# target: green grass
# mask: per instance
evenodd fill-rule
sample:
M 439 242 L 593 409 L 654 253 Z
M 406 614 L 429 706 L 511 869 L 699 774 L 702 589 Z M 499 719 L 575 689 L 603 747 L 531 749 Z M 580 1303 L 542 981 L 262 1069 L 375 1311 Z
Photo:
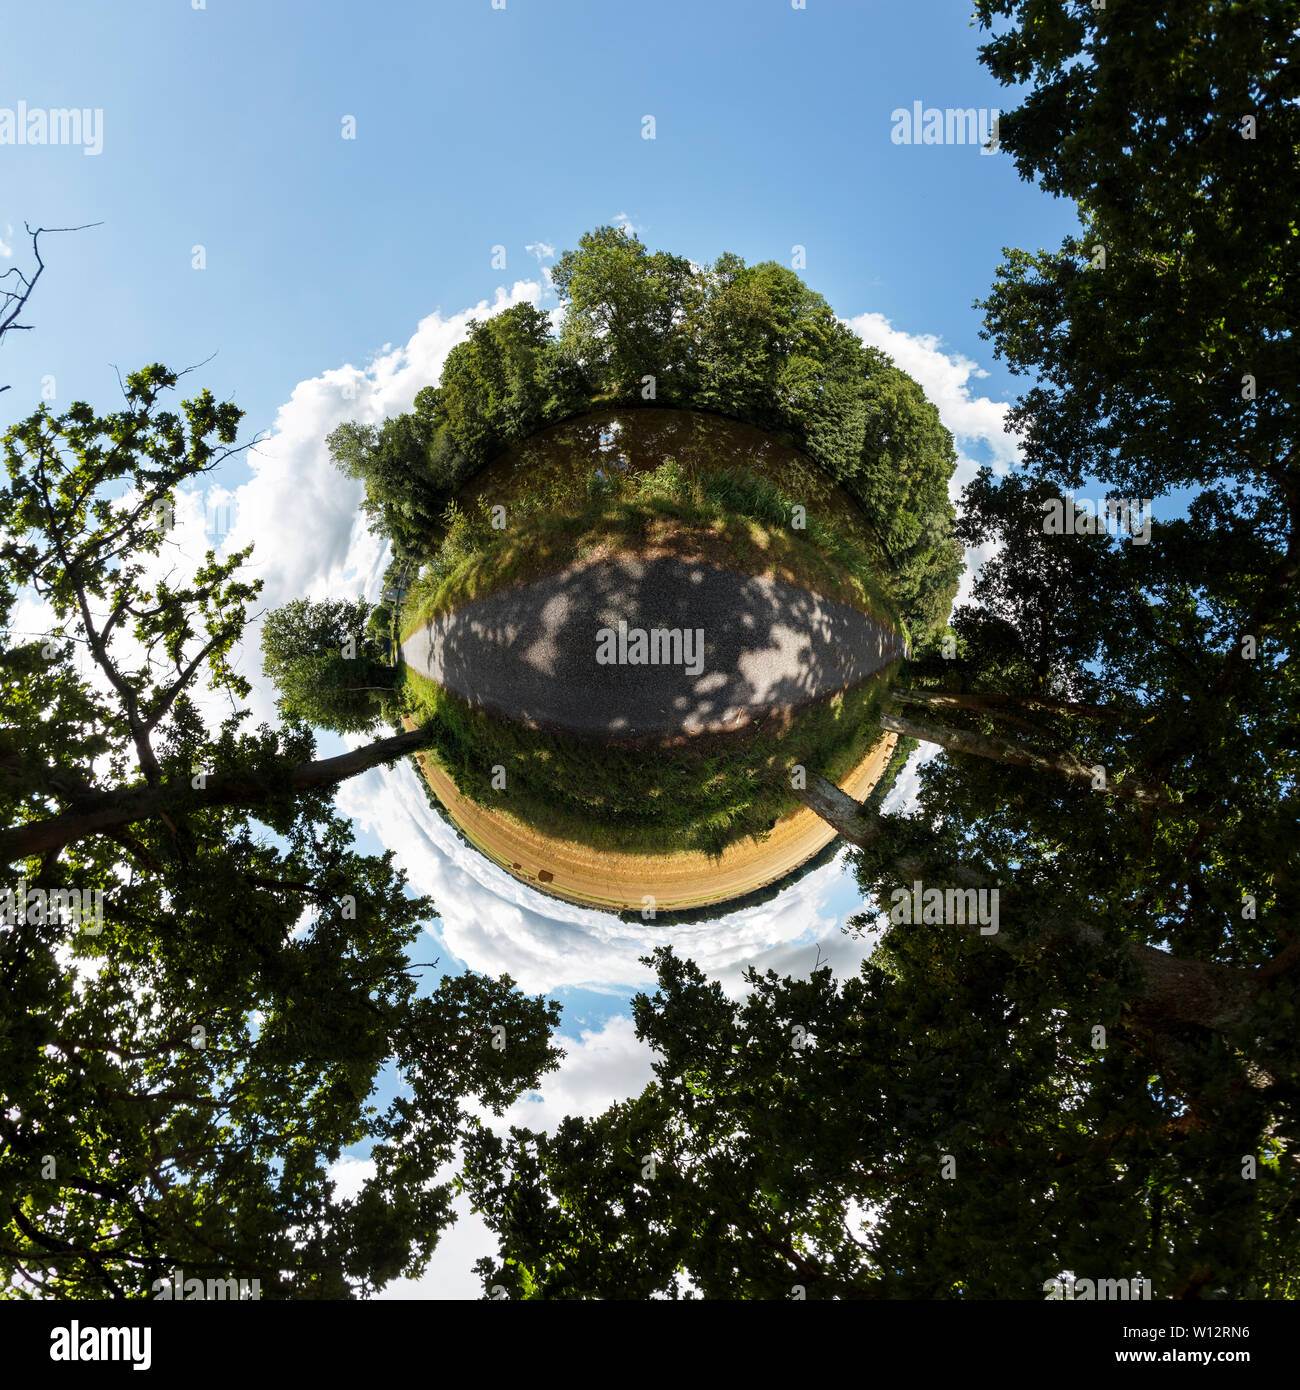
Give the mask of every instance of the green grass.
M 615 548 L 629 554 L 650 547 L 691 548 L 719 565 L 754 574 L 766 573 L 849 605 L 906 634 L 906 630 L 867 553 L 814 517 L 800 530 L 791 526 L 794 503 L 771 483 L 745 470 L 731 469 L 697 481 L 670 459 L 650 473 L 615 477 L 594 470 L 513 508 L 509 530 L 493 530 L 487 504 L 475 516 L 451 507 L 449 530 L 436 558 L 410 591 L 400 623 L 403 641 L 437 617 L 507 587 L 526 583 Z
M 672 748 L 636 748 L 530 729 L 477 708 L 407 667 L 399 692 L 405 711 L 421 721 L 435 719 L 439 733 L 431 753 L 463 794 L 487 808 L 507 812 L 543 834 L 597 848 L 632 853 L 703 852 L 714 856 L 745 837 L 763 838 L 779 818 L 799 805 L 790 790 L 789 769 L 797 763 L 837 781 L 858 764 L 881 735 L 875 717 L 887 679 L 883 673 L 849 692 L 801 710 L 786 724 L 772 719 L 732 734 L 701 736 Z M 506 768 L 506 787 L 499 791 L 491 786 L 494 766 Z

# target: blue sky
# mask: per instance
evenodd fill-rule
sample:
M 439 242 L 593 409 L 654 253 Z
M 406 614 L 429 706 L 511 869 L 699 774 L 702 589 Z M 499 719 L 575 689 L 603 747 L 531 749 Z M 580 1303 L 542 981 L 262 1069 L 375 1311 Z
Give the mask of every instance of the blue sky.
M 403 339 L 421 314 L 461 309 L 538 266 L 525 245 L 572 246 L 583 231 L 625 213 L 651 243 L 704 261 L 724 250 L 789 263 L 792 245 L 807 247 L 807 279 L 846 317 L 872 309 L 909 332 L 941 333 L 947 345 L 991 368 L 994 395 L 1006 389 L 1001 368 L 987 361 L 971 300 L 987 291 L 1002 245 L 1056 245 L 1073 211 L 1020 181 L 1008 160 L 962 147 L 892 145 L 890 111 L 913 104 L 993 108 L 1012 104 L 979 65 L 967 1 L 810 0 L 803 11 L 782 0 L 631 3 L 543 0 L 437 0 L 430 4 L 275 3 L 211 0 L 199 11 L 183 0 L 44 2 L 9 16 L 0 64 L 0 104 L 103 109 L 103 153 L 36 147 L 3 148 L 0 225 L 104 223 L 100 229 L 50 243 L 51 268 L 24 354 L 29 391 L 52 372 L 65 393 L 86 395 L 112 386 L 108 362 L 188 364 L 218 353 L 204 379 L 246 406 L 251 427 L 264 428 L 295 382 Z M 192 246 L 206 247 L 207 269 L 191 270 Z M 493 246 L 506 247 L 506 274 L 492 268 Z M 656 116 L 656 139 L 640 138 L 644 114 Z M 356 117 L 356 140 L 341 138 L 343 116 Z
M 0 271 L 28 261 L 23 225 L 104 224 L 44 242 L 47 269 L 27 316 L 35 331 L 10 337 L 0 352 L 0 428 L 27 414 L 49 388 L 54 409 L 83 398 L 107 409 L 117 395 L 113 367 L 211 362 L 190 378 L 246 409 L 245 435 L 268 434 L 266 448 L 231 467 L 182 519 L 181 542 L 202 553 L 204 508 L 221 501 L 235 519 L 229 544 L 254 542 L 268 607 L 300 594 L 376 592 L 384 551 L 357 521 L 357 487 L 331 470 L 322 440 L 341 418 L 375 420 L 407 408 L 473 316 L 524 298 L 555 308 L 544 270 L 587 229 L 621 220 L 655 248 L 710 262 L 724 251 L 787 264 L 804 247 L 803 276 L 846 320 L 920 379 L 958 440 L 964 480 L 977 462 L 1015 457 L 1002 417 L 1017 385 L 991 356 L 972 301 L 988 293 L 1003 246 L 1054 247 L 1075 225 L 1073 209 L 1019 180 L 1007 157 L 966 145 L 895 145 L 891 112 L 913 106 L 1008 108 L 1016 102 L 979 67 L 967 0 L 811 0 L 799 11 L 786 0 L 521 0 L 383 4 L 162 0 L 43 2 L 8 14 L 0 57 L 0 107 L 100 109 L 103 149 L 0 144 Z M 465 852 L 429 814 L 406 768 L 360 778 L 339 796 L 366 849 L 389 846 L 443 915 L 417 957 L 511 975 L 564 1001 L 571 1062 L 523 1118 L 547 1123 L 568 1108 L 596 1110 L 647 1080 L 648 1060 L 631 1035 L 626 1000 L 643 979 L 635 958 L 661 940 L 675 940 L 733 988 L 745 963 L 803 973 L 821 949 L 846 970 L 862 955 L 838 930 L 861 905 L 850 876 L 832 867 L 758 913 L 676 933 L 644 933 L 538 896 Z M 467 1220 L 414 1293 L 474 1295 L 465 1271 L 483 1247 L 481 1230 Z M 259 718 L 272 710 L 263 682 L 253 698 Z M 255 642 L 243 654 L 245 674 L 258 678 Z M 655 140 L 642 139 L 643 117 L 654 116 Z

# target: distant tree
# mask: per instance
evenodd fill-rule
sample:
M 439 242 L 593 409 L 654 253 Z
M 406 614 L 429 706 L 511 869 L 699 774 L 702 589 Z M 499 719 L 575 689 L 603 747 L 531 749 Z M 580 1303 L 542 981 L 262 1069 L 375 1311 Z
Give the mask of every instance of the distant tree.
M 432 437 L 429 423 L 417 413 L 390 418 L 379 427 L 346 421 L 331 432 L 326 441 L 334 462 L 341 472 L 365 482 L 364 510 L 403 553 L 421 553 L 438 532 L 441 514 L 453 490 L 449 480 L 440 480 L 427 469 Z
M 552 272 L 552 285 L 567 307 L 560 340 L 565 353 L 580 364 L 592 393 L 641 401 L 643 376 L 656 376 L 656 396 L 681 402 L 684 388 L 672 376 L 687 357 L 680 319 L 694 287 L 695 273 L 688 259 L 663 252 L 652 253 L 625 227 L 602 226 L 580 237 L 577 250 L 563 253 Z
M 280 692 L 280 708 L 285 717 L 343 733 L 364 732 L 383 720 L 396 674 L 388 659 L 387 635 L 378 640 L 370 628 L 371 606 L 363 599 L 314 602 L 299 598 L 266 615 L 262 633 L 264 671 Z
M 342 471 L 366 482 L 366 511 L 403 560 L 433 561 L 447 540 L 453 516 L 447 506 L 475 473 L 513 444 L 604 401 L 718 411 L 779 435 L 803 450 L 858 500 L 879 541 L 880 562 L 918 639 L 926 639 L 946 621 L 962 568 L 946 486 L 956 463 L 951 437 L 921 389 L 882 352 L 866 346 L 792 270 L 772 262 L 750 267 L 728 252 L 707 268 L 666 252 L 652 252 L 626 227 L 605 226 L 586 234 L 557 261 L 551 279 L 565 311 L 557 333 L 548 315 L 526 302 L 469 325 L 468 337 L 448 353 L 439 384 L 419 391 L 412 411 L 375 426 L 347 422 L 328 436 L 332 457 Z
M 333 460 L 343 473 L 365 481 L 365 510 L 402 556 L 426 557 L 435 552 L 447 529 L 446 508 L 468 478 L 509 444 L 587 405 L 579 373 L 567 363 L 549 332 L 549 317 L 529 303 L 520 303 L 484 321 L 470 321 L 468 340 L 456 345 L 447 356 L 439 385 L 422 388 L 415 399 L 413 412 L 389 418 L 379 427 L 345 421 L 327 439 Z
M 465 461 L 462 472 L 481 466 L 510 443 L 530 435 L 550 419 L 558 419 L 585 404 L 580 383 L 570 368 L 565 367 L 550 334 L 550 316 L 529 303 L 520 303 L 484 321 L 470 321 L 468 339 L 452 348 L 445 361 L 439 387 L 430 389 L 424 408 L 430 410 L 438 430 Z

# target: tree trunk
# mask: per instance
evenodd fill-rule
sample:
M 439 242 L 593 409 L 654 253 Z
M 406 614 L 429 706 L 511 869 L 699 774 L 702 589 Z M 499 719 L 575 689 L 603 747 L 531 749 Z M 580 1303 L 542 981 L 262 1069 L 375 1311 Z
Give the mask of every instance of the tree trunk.
M 890 698 L 900 703 L 917 704 L 941 708 L 958 708 L 993 716 L 999 708 L 1039 709 L 1072 717 L 1121 720 L 1142 717 L 1144 713 L 1141 709 L 1124 706 L 1058 700 L 1040 696 L 993 693 L 952 692 L 890 687 Z
M 83 800 L 78 810 L 0 832 L 0 862 L 8 863 L 61 848 L 88 835 L 111 832 L 170 811 L 220 806 L 257 807 L 285 791 L 298 792 L 332 786 L 371 768 L 383 765 L 428 745 L 433 727 L 427 724 L 419 728 L 383 739 L 332 758 L 297 764 L 287 771 L 287 784 L 271 773 L 256 775 L 209 774 L 202 789 L 173 783 L 120 791 L 104 791 Z
M 1178 957 L 1146 945 L 1128 943 L 1120 953 L 1136 967 L 1141 983 L 1129 1004 L 1140 1029 L 1159 1033 L 1177 1025 L 1192 1024 L 1221 1032 L 1231 1031 L 1250 1015 L 1263 982 L 1255 973 L 1212 962 Z M 878 844 L 882 832 L 878 818 L 864 819 L 857 802 L 819 774 L 810 774 L 807 787 L 793 794 L 853 845 L 870 850 Z M 1045 933 L 1062 935 L 1099 950 L 1106 948 L 1102 932 L 1090 924 L 1077 919 L 1050 924 Z M 988 878 L 965 866 L 944 866 L 942 872 L 965 887 L 995 887 Z M 1023 943 L 1001 933 L 981 938 L 1015 954 L 1023 949 Z M 915 867 L 899 864 L 900 883 L 915 878 Z M 974 923 L 961 929 L 978 931 Z
M 935 744 L 953 752 L 976 756 L 1013 766 L 1042 771 L 1079 783 L 1093 784 L 1095 771 L 1072 753 L 1059 751 L 1045 752 L 1005 738 L 914 722 L 883 711 L 878 720 L 883 729 L 924 742 Z M 1180 811 L 1186 810 L 1162 789 L 1128 777 L 1123 784 L 1099 786 L 1098 791 L 1117 798 Z

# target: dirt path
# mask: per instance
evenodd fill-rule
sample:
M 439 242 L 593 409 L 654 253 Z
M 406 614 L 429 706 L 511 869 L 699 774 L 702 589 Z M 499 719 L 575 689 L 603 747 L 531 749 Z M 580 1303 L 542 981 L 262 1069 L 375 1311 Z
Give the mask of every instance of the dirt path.
M 578 905 L 608 910 L 643 910 L 645 896 L 653 897 L 658 912 L 694 908 L 738 898 L 776 881 L 806 862 L 834 837 L 834 830 L 804 806 L 779 820 L 765 841 L 746 840 L 725 850 L 719 862 L 701 854 L 639 855 L 600 850 L 543 836 L 508 815 L 486 809 L 461 795 L 450 777 L 425 754 L 416 754 L 425 776 L 454 821 L 473 844 L 500 867 L 536 889 Z M 857 800 L 863 800 L 879 779 L 896 743 L 895 735 L 885 734 L 840 786 Z M 416 723 L 407 717 L 405 727 L 413 729 Z

